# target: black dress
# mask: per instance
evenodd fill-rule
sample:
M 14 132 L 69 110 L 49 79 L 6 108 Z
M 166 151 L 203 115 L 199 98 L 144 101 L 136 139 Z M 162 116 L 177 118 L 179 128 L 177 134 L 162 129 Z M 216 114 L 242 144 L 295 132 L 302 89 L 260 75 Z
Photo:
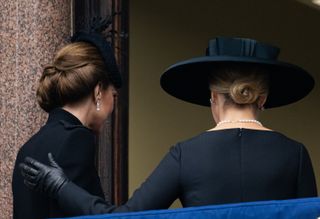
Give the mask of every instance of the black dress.
M 317 196 L 315 179 L 311 162 L 307 150 L 302 144 L 288 138 L 277 132 L 236 128 L 207 132 L 203 133 L 193 138 L 175 145 L 163 159 L 154 171 L 134 194 L 125 205 L 118 207 L 113 206 L 100 199 L 80 190 L 71 183 L 64 187 L 59 194 L 59 204 L 66 210 L 72 213 L 81 215 L 113 212 L 136 211 L 155 209 L 167 209 L 175 199 L 179 198 L 184 207 L 265 200 L 273 200 L 288 199 Z
M 50 112 L 46 125 L 44 126 L 22 146 L 18 153 L 14 169 L 12 182 L 13 200 L 13 219 L 36 219 L 52 217 L 63 217 L 72 215 L 60 209 L 55 200 L 36 192 L 29 190 L 23 183 L 23 178 L 18 167 L 19 163 L 27 156 L 32 157 L 48 165 L 48 159 L 47 155 L 50 151 L 57 161 L 65 171 L 66 175 L 76 184 L 90 193 L 102 198 L 103 194 L 98 175 L 94 166 L 95 144 L 94 135 L 91 130 L 83 126 L 77 118 L 63 109 L 56 109 Z

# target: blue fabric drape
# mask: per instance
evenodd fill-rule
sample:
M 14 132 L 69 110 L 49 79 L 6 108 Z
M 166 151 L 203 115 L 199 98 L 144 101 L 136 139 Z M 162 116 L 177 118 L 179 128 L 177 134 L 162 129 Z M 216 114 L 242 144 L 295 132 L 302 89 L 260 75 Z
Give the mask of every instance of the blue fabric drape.
M 267 201 L 251 202 L 235 204 L 231 204 L 207 206 L 164 210 L 155 210 L 138 212 L 122 213 L 107 214 L 101 215 L 89 216 L 71 217 L 74 219 L 108 219 L 110 218 L 121 219 L 189 219 L 193 218 L 200 219 L 253 219 L 317 219 L 320 215 L 320 198 L 305 198 L 303 199 L 298 199 L 274 201 Z

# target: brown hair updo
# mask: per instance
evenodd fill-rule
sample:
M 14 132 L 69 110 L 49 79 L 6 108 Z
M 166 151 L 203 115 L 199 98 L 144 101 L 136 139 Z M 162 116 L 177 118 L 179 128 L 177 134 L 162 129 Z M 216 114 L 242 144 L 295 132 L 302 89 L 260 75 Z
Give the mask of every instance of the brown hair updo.
M 268 76 L 265 69 L 262 68 L 253 64 L 222 64 L 211 74 L 210 79 L 210 90 L 219 93 L 224 94 L 226 99 L 226 103 L 234 103 L 239 105 L 252 104 L 256 104 L 260 96 L 267 96 L 268 92 L 269 85 L 268 80 Z
M 95 87 L 99 82 L 105 88 L 109 87 L 110 82 L 104 62 L 97 48 L 88 43 L 82 42 L 76 42 L 67 45 L 58 51 L 52 64 L 45 66 L 42 76 L 41 76 L 37 90 L 37 100 L 41 108 L 48 112 L 57 107 L 61 107 L 68 103 L 74 103 L 86 97 L 93 92 Z

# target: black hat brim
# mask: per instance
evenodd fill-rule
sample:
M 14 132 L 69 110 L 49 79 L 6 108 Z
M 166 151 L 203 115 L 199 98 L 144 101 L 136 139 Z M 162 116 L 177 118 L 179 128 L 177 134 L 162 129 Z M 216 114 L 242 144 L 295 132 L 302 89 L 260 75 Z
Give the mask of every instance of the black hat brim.
M 206 106 L 210 106 L 210 102 L 209 75 L 214 73 L 214 67 L 219 64 L 224 63 L 234 63 L 253 64 L 258 65 L 267 70 L 269 77 L 269 92 L 267 100 L 264 106 L 266 108 L 272 108 L 287 105 L 296 102 L 300 100 L 310 93 L 314 86 L 314 79 L 308 72 L 298 66 L 283 62 L 266 60 L 250 57 L 216 56 L 206 56 L 204 57 L 199 57 L 179 62 L 169 67 L 162 75 L 160 81 L 161 86 L 166 92 L 175 97 L 182 100 L 199 105 Z

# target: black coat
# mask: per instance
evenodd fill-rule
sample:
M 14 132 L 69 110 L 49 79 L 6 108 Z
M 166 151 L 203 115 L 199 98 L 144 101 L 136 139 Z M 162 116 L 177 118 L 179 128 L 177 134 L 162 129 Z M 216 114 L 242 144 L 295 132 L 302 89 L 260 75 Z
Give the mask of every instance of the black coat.
M 175 199 L 179 198 L 184 207 L 266 200 L 273 200 L 288 199 L 317 196 L 316 184 L 312 166 L 307 150 L 302 144 L 288 138 L 278 132 L 270 131 L 243 129 L 237 128 L 206 132 L 186 141 L 179 143 L 172 148 L 149 177 L 133 195 L 125 205 L 118 207 L 113 206 L 108 203 L 81 190 L 71 183 L 61 189 L 58 200 L 60 205 L 71 213 L 86 215 L 113 212 L 136 211 L 155 209 L 164 209 L 169 207 Z
M 18 153 L 14 169 L 12 182 L 13 200 L 13 211 L 14 219 L 39 219 L 51 217 L 59 217 L 72 216 L 59 208 L 55 200 L 39 193 L 30 191 L 23 183 L 23 178 L 18 167 L 19 163 L 27 156 L 34 158 L 48 165 L 48 159 L 47 155 L 50 151 L 56 160 L 65 171 L 66 175 L 76 184 L 89 192 L 103 198 L 103 194 L 98 175 L 94 165 L 95 147 L 95 138 L 93 132 L 89 129 L 83 126 L 77 118 L 68 112 L 61 109 L 56 109 L 50 112 L 46 125 L 44 126 L 22 146 Z

